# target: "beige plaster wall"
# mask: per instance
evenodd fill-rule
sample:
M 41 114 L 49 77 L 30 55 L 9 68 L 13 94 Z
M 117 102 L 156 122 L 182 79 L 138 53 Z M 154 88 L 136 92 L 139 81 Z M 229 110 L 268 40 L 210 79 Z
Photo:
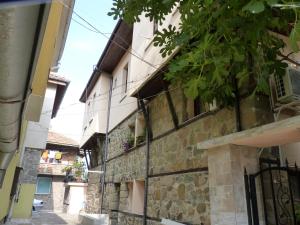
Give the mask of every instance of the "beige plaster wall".
M 85 111 L 83 121 L 83 126 L 82 137 L 80 143 L 82 145 L 96 132 L 101 133 L 105 133 L 106 129 L 107 114 L 108 100 L 110 84 L 110 75 L 104 72 L 102 72 L 100 76 L 90 94 L 85 104 Z

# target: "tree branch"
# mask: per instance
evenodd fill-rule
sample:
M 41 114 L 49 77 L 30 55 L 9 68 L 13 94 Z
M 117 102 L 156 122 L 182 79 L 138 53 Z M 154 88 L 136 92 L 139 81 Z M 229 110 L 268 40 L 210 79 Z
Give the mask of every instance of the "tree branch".
M 300 63 L 290 58 L 289 59 L 289 55 L 293 54 L 291 53 L 290 53 L 287 55 L 281 54 L 283 53 L 278 53 L 279 56 L 283 58 L 281 59 L 282 61 L 285 60 L 298 66 L 300 66 Z

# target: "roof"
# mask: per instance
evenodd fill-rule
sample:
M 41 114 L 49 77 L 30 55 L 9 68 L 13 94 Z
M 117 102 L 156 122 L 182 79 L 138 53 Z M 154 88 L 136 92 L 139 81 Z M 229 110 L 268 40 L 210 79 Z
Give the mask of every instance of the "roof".
M 169 64 L 171 59 L 173 59 L 179 52 L 179 48 L 176 48 L 172 54 L 166 58 L 164 62 L 150 75 L 135 89 L 131 92 L 130 96 L 143 99 L 144 98 L 148 98 L 156 95 L 162 91 L 163 91 L 165 87 L 169 85 L 168 81 L 164 79 L 164 75 L 168 70 Z
M 52 73 L 49 74 L 48 82 L 51 83 L 56 84 L 57 86 L 57 88 L 54 103 L 53 107 L 52 114 L 51 118 L 57 117 L 56 116 L 63 99 L 69 85 L 70 81 L 68 80 L 64 77 L 52 72 Z
M 47 144 L 52 144 L 64 146 L 79 147 L 79 145 L 76 141 L 61 134 L 51 131 L 49 131 L 48 134 Z
M 94 70 L 80 98 L 81 102 L 85 103 L 87 96 L 89 96 L 92 90 L 100 76 L 102 71 L 111 74 L 132 43 L 132 39 L 133 27 L 121 20 L 119 20 L 100 58 L 95 69 Z
M 164 87 L 164 85 L 168 85 L 170 83 L 165 80 L 164 79 L 164 72 L 163 74 L 164 69 L 160 70 L 159 70 L 151 76 L 149 76 L 134 92 L 130 95 L 134 97 L 143 99 L 144 98 L 148 98 L 156 95 L 162 91 L 163 91 Z

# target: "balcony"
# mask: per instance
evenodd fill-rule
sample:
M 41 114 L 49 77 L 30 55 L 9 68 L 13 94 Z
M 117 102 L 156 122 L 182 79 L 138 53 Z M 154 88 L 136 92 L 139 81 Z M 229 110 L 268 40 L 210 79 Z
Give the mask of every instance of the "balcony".
M 68 165 L 56 163 L 50 164 L 52 163 L 40 163 L 38 169 L 38 174 L 50 175 L 65 176 L 66 174 L 66 172 L 62 172 L 62 170 Z

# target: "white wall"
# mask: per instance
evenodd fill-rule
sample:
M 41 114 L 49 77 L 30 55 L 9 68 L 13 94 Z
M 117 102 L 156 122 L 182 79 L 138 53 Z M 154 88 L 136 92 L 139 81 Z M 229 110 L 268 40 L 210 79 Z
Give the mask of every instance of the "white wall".
M 113 128 L 135 110 L 137 109 L 137 99 L 129 96 L 131 89 L 131 85 L 130 85 L 132 81 L 131 76 L 132 72 L 131 61 L 131 55 L 127 52 L 122 58 L 119 63 L 118 65 L 113 72 L 113 87 L 111 104 L 110 117 L 109 130 L 113 129 Z M 125 94 L 124 91 L 123 79 L 124 77 L 124 69 L 128 64 L 128 86 L 127 91 Z
M 67 212 L 68 214 L 75 215 L 79 214 L 80 210 L 82 210 L 84 207 L 85 198 L 86 194 L 87 184 L 85 183 L 68 183 L 67 186 L 68 184 L 70 188 L 69 197 L 69 204 Z
M 170 57 L 163 58 L 159 52 L 161 48 L 153 46 L 153 37 L 154 39 L 153 28 L 154 24 L 149 19 L 145 17 L 141 17 L 141 21 L 134 24 L 132 46 L 133 52 L 138 55 L 146 61 L 153 65 L 153 66 L 148 65 L 147 63 L 142 61 L 136 57 L 132 56 L 131 63 L 131 81 L 137 81 L 131 84 L 132 87 L 136 87 L 140 85 L 144 79 L 142 79 L 150 75 L 160 67 L 166 60 L 170 58 Z M 158 26 L 158 31 L 168 27 L 170 24 L 178 26 L 180 19 L 180 15 L 178 11 L 174 8 L 172 13 L 166 16 L 165 20 L 163 24 Z
M 83 122 L 83 127 L 82 136 L 80 144 L 81 146 L 95 133 L 105 133 L 106 131 L 107 114 L 108 100 L 110 84 L 110 75 L 106 73 L 101 73 L 99 78 L 91 92 L 85 104 L 85 110 Z
M 36 148 L 39 149 L 45 149 L 48 136 L 48 132 L 50 124 L 53 107 L 54 102 L 56 93 L 57 85 L 48 83 L 42 109 L 42 111 L 39 122 L 28 122 L 28 125 L 24 143 L 24 147 Z
M 150 22 L 148 18 L 142 17 L 139 23 L 134 24 L 132 46 L 122 58 L 112 74 L 113 80 L 113 87 L 109 126 L 109 132 L 117 125 L 135 110 L 137 109 L 137 99 L 129 96 L 149 75 L 159 68 L 162 63 L 169 58 L 162 58 L 159 52 L 159 48 L 153 46 L 153 22 Z M 106 100 L 104 96 L 96 102 L 95 106 L 100 111 L 97 117 L 98 121 L 93 119 L 91 125 L 89 122 L 94 115 L 90 110 L 93 104 L 93 100 L 88 107 L 89 101 L 86 102 L 86 107 L 83 125 L 83 134 L 81 142 L 81 146 L 86 142 L 91 135 L 95 132 L 105 133 L 108 95 L 106 95 Z M 109 81 L 108 77 L 102 80 L 102 73 L 100 77 L 89 97 L 89 99 L 93 98 L 94 92 L 98 93 L 105 89 L 108 94 L 109 87 Z M 167 16 L 163 25 L 159 25 L 159 30 L 165 28 L 170 24 L 178 25 L 180 17 L 179 12 L 174 8 L 173 13 Z M 128 63 L 128 89 L 126 93 L 124 93 L 123 88 L 124 68 Z M 132 52 L 155 66 L 153 67 L 128 53 Z

